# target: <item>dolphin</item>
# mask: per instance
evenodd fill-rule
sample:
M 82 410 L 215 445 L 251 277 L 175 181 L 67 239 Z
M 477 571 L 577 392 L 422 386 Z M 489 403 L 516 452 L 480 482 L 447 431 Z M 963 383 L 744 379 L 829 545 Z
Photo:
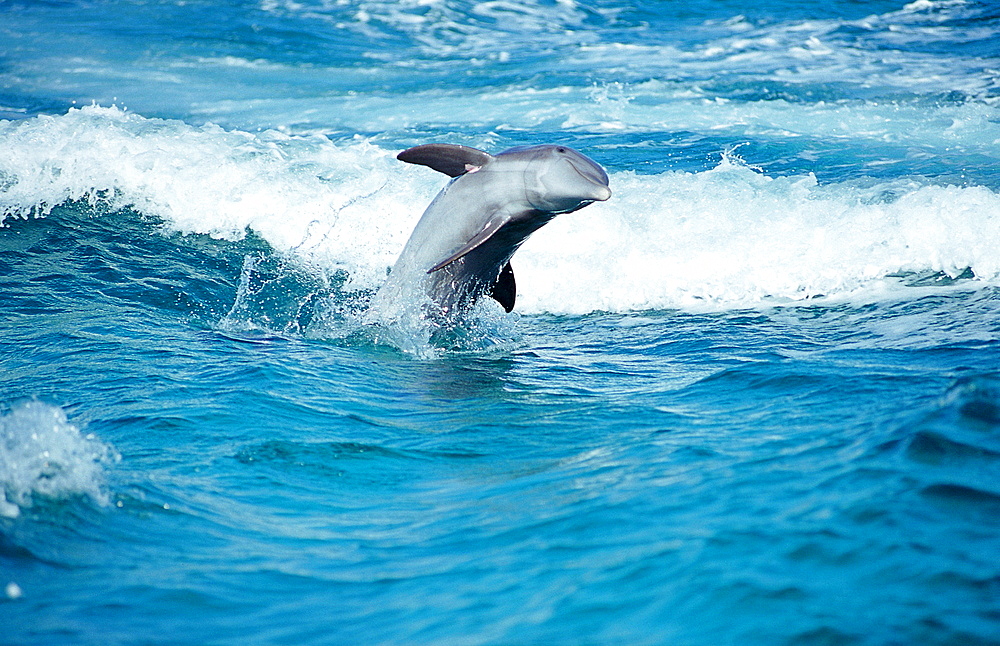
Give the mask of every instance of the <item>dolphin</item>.
M 516 285 L 509 259 L 530 235 L 558 214 L 573 212 L 596 201 L 606 201 L 611 195 L 607 173 L 597 163 L 566 145 L 541 145 L 512 148 L 495 155 L 470 147 L 447 144 L 429 144 L 412 147 L 396 155 L 400 161 L 427 166 L 453 178 L 430 203 L 416 226 L 387 279 L 373 301 L 373 306 L 387 308 L 391 301 L 406 297 L 406 290 L 415 288 L 433 303 L 431 314 L 449 318 L 467 311 L 481 296 L 490 295 L 509 313 L 515 305 Z

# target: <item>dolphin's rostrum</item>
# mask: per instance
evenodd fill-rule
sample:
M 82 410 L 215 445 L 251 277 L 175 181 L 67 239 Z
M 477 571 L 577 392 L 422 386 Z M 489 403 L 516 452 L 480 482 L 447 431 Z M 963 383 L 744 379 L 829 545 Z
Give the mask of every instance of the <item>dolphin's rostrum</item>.
M 513 148 L 493 156 L 475 148 L 446 144 L 429 144 L 407 149 L 396 157 L 402 161 L 427 166 L 454 178 L 427 207 L 373 304 L 377 306 L 404 296 L 408 288 L 419 286 L 442 315 L 449 316 L 465 311 L 484 294 L 489 294 L 509 312 L 514 308 L 516 289 L 510 258 L 527 237 L 558 214 L 575 211 L 595 201 L 606 201 L 611 195 L 606 172 L 594 161 L 567 146 L 547 145 Z

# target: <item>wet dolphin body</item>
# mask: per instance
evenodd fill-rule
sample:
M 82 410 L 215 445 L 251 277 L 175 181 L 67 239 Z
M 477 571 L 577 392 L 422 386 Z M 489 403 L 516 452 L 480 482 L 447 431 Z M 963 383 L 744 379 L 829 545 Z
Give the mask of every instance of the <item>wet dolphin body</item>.
M 433 200 L 422 216 L 373 304 L 399 298 L 408 286 L 419 286 L 439 310 L 438 314 L 447 316 L 465 311 L 483 295 L 489 294 L 509 312 L 514 308 L 516 289 L 510 258 L 527 237 L 558 214 L 575 211 L 595 201 L 605 201 L 611 196 L 607 174 L 601 166 L 575 150 L 564 146 L 548 145 L 513 148 L 493 156 L 481 150 L 458 145 L 430 144 L 407 149 L 396 157 L 402 161 L 427 166 L 454 178 Z

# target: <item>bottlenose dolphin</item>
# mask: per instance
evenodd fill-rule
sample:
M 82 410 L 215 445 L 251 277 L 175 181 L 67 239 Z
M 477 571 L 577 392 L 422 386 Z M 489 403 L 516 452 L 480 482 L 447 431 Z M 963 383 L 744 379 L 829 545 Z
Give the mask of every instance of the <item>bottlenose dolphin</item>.
M 485 293 L 499 302 L 508 313 L 513 309 L 516 295 L 515 281 L 510 259 L 527 237 L 558 214 L 575 211 L 593 202 L 607 200 L 611 195 L 605 170 L 592 160 L 567 146 L 545 145 L 512 148 L 496 155 L 461 145 L 429 144 L 406 149 L 396 157 L 403 162 L 424 165 L 454 178 L 433 200 L 422 215 L 386 281 L 373 300 L 373 308 L 392 310 L 391 302 L 407 297 L 407 289 L 417 289 L 433 303 L 431 315 L 450 317 L 468 310 Z

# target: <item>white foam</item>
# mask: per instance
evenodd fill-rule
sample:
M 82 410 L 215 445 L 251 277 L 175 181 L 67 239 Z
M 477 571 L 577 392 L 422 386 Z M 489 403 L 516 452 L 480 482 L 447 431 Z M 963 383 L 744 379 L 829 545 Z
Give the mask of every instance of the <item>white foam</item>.
M 923 185 L 909 180 L 870 185 L 819 185 L 813 175 L 773 178 L 726 158 L 715 170 L 702 173 L 667 173 L 649 178 L 625 172 L 612 175 L 613 200 L 558 218 L 530 238 L 514 260 L 519 283 L 519 308 L 527 313 L 541 311 L 575 313 L 671 308 L 703 309 L 751 306 L 764 302 L 788 302 L 858 291 L 877 283 L 892 283 L 892 275 L 908 272 L 942 272 L 954 278 L 970 267 L 980 281 L 1000 280 L 1000 196 L 985 188 Z
M 919 180 L 868 181 L 821 185 L 814 176 L 769 177 L 729 156 L 710 172 L 647 175 L 625 172 L 611 173 L 612 200 L 558 218 L 535 234 L 514 258 L 520 312 L 579 312 L 672 308 L 737 307 L 768 301 L 790 301 L 855 292 L 904 272 L 940 272 L 955 277 L 970 267 L 979 281 L 1000 281 L 1000 195 L 984 187 L 939 186 Z M 114 208 L 129 206 L 144 214 L 161 218 L 167 230 L 237 239 L 251 229 L 282 255 L 323 276 L 342 269 L 350 274 L 348 289 L 377 289 L 426 206 L 447 180 L 439 173 L 395 161 L 393 154 L 362 139 L 336 144 L 323 137 L 289 136 L 274 132 L 255 134 L 139 117 L 114 108 L 88 107 L 60 116 L 0 124 L 0 146 L 10 153 L 0 158 L 0 218 L 50 213 L 53 206 L 71 200 L 84 200 Z
M 70 423 L 62 409 L 36 401 L 29 401 L 15 406 L 0 417 L 0 516 L 17 517 L 23 507 L 30 506 L 36 496 L 56 498 L 84 495 L 102 504 L 107 504 L 108 500 L 104 487 L 104 469 L 120 458 L 113 448 L 89 434 L 85 435 L 74 425 Z

